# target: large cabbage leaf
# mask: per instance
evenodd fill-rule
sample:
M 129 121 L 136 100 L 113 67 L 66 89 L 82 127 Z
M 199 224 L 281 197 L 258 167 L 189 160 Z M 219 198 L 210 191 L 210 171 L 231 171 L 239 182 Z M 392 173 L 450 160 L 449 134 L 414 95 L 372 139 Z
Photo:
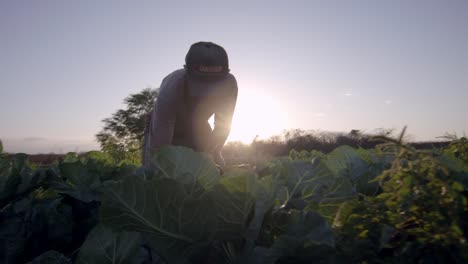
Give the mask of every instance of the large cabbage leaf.
M 191 244 L 196 242 L 211 241 L 217 228 L 215 205 L 209 197 L 205 195 L 194 198 L 189 195 L 183 185 L 172 179 L 161 179 L 145 180 L 138 177 L 129 177 L 120 182 L 110 183 L 104 195 L 101 210 L 101 216 L 102 222 L 118 230 L 137 231 L 148 235 L 150 242 L 160 255 L 166 258 L 183 254 L 182 250 Z
M 206 222 L 209 223 L 212 215 L 208 213 L 212 207 L 206 200 L 205 196 L 198 198 L 191 197 L 185 190 L 182 184 L 170 179 L 152 180 L 144 180 L 136 177 L 134 178 L 127 178 L 120 182 L 113 183 L 109 184 L 103 198 L 101 213 L 103 222 L 117 228 L 161 235 L 187 242 L 192 242 L 205 237 L 205 233 L 203 229 L 199 230 L 191 229 L 190 226 Z
M 62 254 L 56 251 L 52 250 L 46 252 L 35 258 L 31 261 L 26 264 L 72 264 L 71 260 L 67 258 Z
M 9 203 L 22 198 L 26 196 L 30 193 L 44 186 L 47 186 L 49 182 L 57 178 L 57 176 L 49 169 L 42 168 L 34 169 L 28 162 L 28 155 L 21 153 L 15 154 L 11 160 L 0 158 L 0 208 Z
M 246 174 L 225 178 L 212 188 L 200 194 L 192 195 L 187 190 L 185 185 L 173 179 L 157 179 L 145 180 L 140 177 L 127 177 L 122 181 L 109 184 L 103 198 L 101 210 L 101 218 L 103 223 L 119 230 L 136 231 L 144 234 L 145 239 L 158 254 L 169 262 L 187 262 L 191 254 L 216 239 L 235 239 L 243 236 L 249 218 L 253 211 L 255 179 Z
M 351 147 L 345 145 L 337 148 L 327 155 L 326 162 L 327 167 L 332 171 L 335 177 L 344 178 L 349 179 L 352 184 L 355 188 L 357 192 L 369 195 L 374 195 L 377 191 L 379 186 L 377 182 L 371 182 L 384 168 L 374 168 L 370 163 L 371 161 L 375 161 L 376 157 L 375 155 L 368 153 L 369 162 L 363 158 L 363 154 Z M 385 164 L 381 161 L 378 161 L 380 165 Z M 373 167 L 375 171 L 371 170 Z
M 10 197 L 14 196 L 17 192 L 18 186 L 23 182 L 22 178 L 24 177 L 29 178 L 32 173 L 32 170 L 26 166 L 27 158 L 26 154 L 21 153 L 13 156 L 12 162 L 5 158 L 1 158 L 0 169 L 0 200 L 4 200 L 6 202 Z
M 95 172 L 89 170 L 86 165 L 79 160 L 76 161 L 64 162 L 59 165 L 59 170 L 61 177 L 52 182 L 51 186 L 60 193 L 64 193 L 74 198 L 84 202 L 100 201 L 103 187 L 99 173 L 95 171 Z
M 333 231 L 324 218 L 316 212 L 308 211 L 301 211 L 293 210 L 284 217 L 284 223 L 280 223 L 284 228 L 282 233 L 275 240 L 272 246 L 268 248 L 264 247 L 256 247 L 248 259 L 248 263 L 275 263 L 282 258 L 287 258 L 296 257 L 302 254 L 310 255 L 323 260 L 327 258 L 326 251 L 333 251 L 335 244 L 335 240 Z
M 277 199 L 281 201 L 282 207 L 299 209 L 301 210 L 307 207 L 310 209 L 317 210 L 332 222 L 341 203 L 349 199 L 354 197 L 356 193 L 355 188 L 350 179 L 339 175 L 335 175 L 329 167 L 325 160 L 317 160 L 312 162 L 306 161 L 288 161 L 282 162 L 277 170 L 281 172 L 281 177 L 283 184 L 279 189 Z
M 243 234 L 248 222 L 252 216 L 253 210 L 255 203 L 255 197 L 258 190 L 257 179 L 250 171 L 247 170 L 243 172 L 239 172 L 234 176 L 228 176 L 224 178 L 211 190 L 207 194 L 214 202 L 216 206 L 216 211 L 217 216 L 218 229 L 215 236 L 219 239 L 223 239 L 238 238 L 240 234 Z
M 333 172 L 335 176 L 340 177 L 346 177 L 354 181 L 366 174 L 368 167 L 367 161 L 363 160 L 357 151 L 351 147 L 345 145 L 337 148 L 327 155 L 326 163 L 329 169 Z
M 158 172 L 160 176 L 165 178 L 174 179 L 181 183 L 188 185 L 188 191 L 191 193 L 199 192 L 213 187 L 221 178 L 220 174 L 214 163 L 207 154 L 196 152 L 189 148 L 177 146 L 167 146 L 156 150 L 152 153 L 149 168 Z
M 104 225 L 98 225 L 88 234 L 87 238 L 81 247 L 79 254 L 76 261 L 77 264 L 102 263 L 102 264 L 109 263 L 113 264 L 120 263 L 141 263 L 137 257 L 142 243 L 140 234 L 136 232 L 117 232 Z

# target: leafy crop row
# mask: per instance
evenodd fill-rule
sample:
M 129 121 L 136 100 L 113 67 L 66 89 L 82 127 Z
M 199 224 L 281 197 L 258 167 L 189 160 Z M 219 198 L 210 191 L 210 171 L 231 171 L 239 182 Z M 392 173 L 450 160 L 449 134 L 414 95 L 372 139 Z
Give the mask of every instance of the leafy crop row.
M 467 204 L 468 182 L 467 141 L 462 138 L 443 150 L 417 151 L 397 141 L 369 150 L 341 146 L 328 154 L 317 152 L 291 152 L 290 157 L 271 161 L 260 167 L 232 167 L 222 176 L 208 157 L 181 147 L 168 147 L 154 153 L 151 168 L 144 169 L 131 164 L 115 164 L 104 153 L 92 152 L 82 159 L 72 154 L 53 166 L 37 167 L 28 163 L 26 154 L 17 154 L 12 160 L 4 156 L 0 160 L 0 263 L 156 263 L 333 263 L 438 263 L 467 261 L 468 208 Z

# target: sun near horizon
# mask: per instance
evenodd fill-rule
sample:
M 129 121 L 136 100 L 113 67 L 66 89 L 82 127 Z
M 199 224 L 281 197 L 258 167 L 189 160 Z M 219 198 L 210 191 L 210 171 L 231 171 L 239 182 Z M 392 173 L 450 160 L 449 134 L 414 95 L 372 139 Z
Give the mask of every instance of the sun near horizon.
M 251 143 L 254 138 L 258 136 L 260 138 L 268 138 L 282 133 L 284 129 L 288 127 L 288 121 L 286 112 L 277 99 L 256 90 L 242 89 L 244 90 L 239 90 L 239 94 L 231 128 L 231 132 L 228 138 L 227 142 L 239 141 L 243 143 Z

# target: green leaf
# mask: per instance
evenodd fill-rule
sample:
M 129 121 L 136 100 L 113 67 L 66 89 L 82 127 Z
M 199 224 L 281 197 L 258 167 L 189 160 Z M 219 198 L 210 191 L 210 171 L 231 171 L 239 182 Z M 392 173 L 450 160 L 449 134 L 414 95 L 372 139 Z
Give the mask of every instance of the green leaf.
M 382 172 L 385 167 L 386 162 L 384 162 L 383 157 L 379 157 L 374 151 L 367 151 L 367 153 L 363 153 L 363 150 L 357 150 L 349 146 L 340 146 L 327 155 L 327 159 L 326 163 L 328 167 L 333 173 L 337 177 L 349 179 L 357 192 L 367 195 L 374 195 L 378 192 L 379 187 L 377 182 L 371 182 L 374 178 Z
M 104 152 L 98 151 L 90 151 L 85 154 L 87 160 L 89 161 L 93 161 L 98 162 L 104 165 L 109 165 L 113 164 L 113 160 L 110 154 Z
M 15 173 L 19 173 L 24 167 L 25 169 L 28 159 L 28 155 L 24 153 L 18 153 L 14 155 L 13 160 L 13 170 L 17 172 Z
M 79 200 L 86 202 L 99 201 L 102 193 L 102 185 L 101 181 L 97 172 L 91 172 L 87 169 L 86 165 L 79 161 L 75 161 L 73 162 L 64 162 L 59 165 L 60 172 L 62 177 L 57 179 L 51 183 L 51 187 L 59 192 L 67 194 Z M 62 180 L 66 178 L 66 181 Z
M 171 179 L 151 180 L 144 180 L 138 177 L 128 177 L 122 181 L 109 184 L 103 198 L 101 210 L 101 219 L 103 223 L 119 230 L 142 232 L 146 234 L 150 242 L 161 256 L 168 259 L 175 256 L 179 257 L 189 253 L 183 252 L 193 243 L 211 241 L 217 230 L 217 221 L 216 206 L 209 196 L 203 195 L 195 198 L 189 195 L 183 185 Z
M 0 243 L 4 246 L 2 254 L 2 260 L 6 263 L 16 263 L 19 259 L 23 259 L 25 252 L 30 252 L 31 249 L 35 249 L 38 253 L 51 248 L 63 248 L 64 245 L 68 245 L 72 239 L 74 225 L 74 221 L 71 207 L 61 202 L 61 199 L 41 200 L 37 200 L 30 196 L 21 199 L 2 209 L 0 216 Z
M 271 248 L 268 249 L 262 248 L 257 249 L 253 252 L 262 253 L 262 259 L 257 262 L 260 263 L 275 263 L 280 257 L 296 256 L 296 252 L 308 248 L 322 246 L 330 248 L 334 248 L 335 242 L 333 230 L 331 229 L 326 220 L 317 213 L 309 211 L 307 212 L 293 210 L 287 216 L 285 226 L 285 230 L 274 242 Z
M 142 243 L 140 234 L 136 232 L 117 232 L 106 226 L 101 224 L 99 224 L 89 233 L 79 252 L 76 262 L 77 264 L 100 263 L 135 263 L 140 263 L 137 258 Z
M 356 195 L 355 187 L 349 178 L 333 174 L 326 161 L 322 160 L 317 162 L 293 161 L 284 162 L 281 166 L 282 176 L 285 180 L 286 190 L 286 200 L 282 206 L 298 209 L 303 209 L 307 207 L 314 210 L 318 210 L 322 215 L 327 217 L 330 223 L 332 223 L 339 208 L 342 203 L 352 198 Z M 282 194 L 281 189 L 277 194 Z
M 217 215 L 218 229 L 215 236 L 220 239 L 231 239 L 238 238 L 244 233 L 248 220 L 252 215 L 255 202 L 255 197 L 258 190 L 256 175 L 250 172 L 246 172 L 246 173 L 223 178 L 208 194 L 215 204 L 216 208 L 214 211 Z
M 192 229 L 193 225 L 204 225 L 205 221 L 209 224 L 210 217 L 208 205 L 203 206 L 204 198 L 193 198 L 188 195 L 182 185 L 173 180 L 167 179 L 146 181 L 136 177 L 134 178 L 127 178 L 120 182 L 112 183 L 109 185 L 104 195 L 101 211 L 102 221 L 110 226 L 124 230 L 129 230 L 164 235 L 171 238 L 187 242 L 193 242 L 197 240 L 205 238 L 206 234 L 203 229 L 199 230 Z M 201 206 L 197 207 L 199 202 Z
M 254 256 L 261 256 L 258 247 L 255 247 L 255 243 L 258 239 L 266 216 L 268 211 L 272 209 L 274 205 L 276 196 L 280 186 L 278 179 L 279 174 L 274 175 L 270 175 L 259 180 L 256 177 L 256 175 L 249 175 L 254 179 L 256 179 L 255 183 L 255 199 L 254 214 L 247 227 L 245 234 L 245 243 L 242 250 L 237 258 L 237 263 L 256 263 L 257 258 Z
M 75 162 L 65 162 L 59 165 L 59 167 L 63 177 L 67 178 L 73 185 L 80 186 L 97 187 L 101 184 L 98 175 L 92 174 L 94 173 L 89 173 L 85 165 L 78 161 Z
M 18 186 L 16 193 L 23 193 L 28 191 L 29 190 L 37 188 L 42 185 L 47 185 L 49 181 L 55 180 L 57 176 L 54 174 L 48 169 L 42 169 L 42 168 L 34 171 L 30 170 L 27 170 L 23 169 L 20 174 L 21 179 L 21 183 Z
M 320 214 L 328 219 L 330 223 L 333 223 L 337 215 L 342 204 L 355 198 L 356 197 L 355 188 L 348 179 L 341 178 L 335 181 L 332 186 L 330 186 L 324 191 L 322 196 L 317 204 L 317 209 Z
M 319 245 L 327 245 L 333 247 L 335 243 L 333 231 L 325 220 L 322 216 L 315 212 L 292 211 L 288 217 L 287 228 L 285 233 L 278 238 L 281 239 L 289 240 L 297 242 L 304 242 L 313 243 Z
M 12 175 L 2 175 L 0 178 L 0 200 L 6 200 L 13 196 L 16 192 L 18 186 L 21 182 L 21 178 L 18 174 L 14 174 Z
M 458 181 L 462 184 L 463 184 L 465 191 L 468 191 L 468 164 L 465 163 L 461 160 L 452 156 L 448 155 L 443 155 L 437 158 L 450 172 L 455 178 Z
M 284 181 L 287 188 L 287 196 L 283 206 L 293 206 L 293 208 L 302 209 L 305 207 L 305 202 L 319 202 L 323 196 L 327 188 L 333 184 L 335 180 L 330 170 L 325 166 L 323 162 L 314 163 L 305 161 L 287 161 L 280 164 L 280 168 L 281 172 L 281 177 Z
M 1 162 L 0 167 L 0 207 L 19 199 L 29 194 L 42 186 L 46 186 L 50 180 L 52 180 L 56 175 L 52 174 L 50 169 L 44 169 L 42 168 L 34 170 L 27 162 L 27 155 L 23 154 L 17 154 L 12 162 Z
M 339 228 L 343 227 L 346 222 L 347 219 L 351 214 L 358 203 L 357 199 L 354 199 L 350 200 L 340 204 L 338 209 L 335 214 L 332 225 L 333 228 Z
M 340 146 L 327 155 L 327 159 L 326 163 L 329 169 L 333 172 L 335 176 L 340 177 L 346 177 L 354 181 L 363 175 L 367 173 L 368 169 L 368 165 L 366 161 L 361 158 L 359 154 L 356 150 L 349 146 Z
M 174 179 L 184 184 L 188 185 L 188 191 L 191 193 L 195 193 L 201 191 L 200 189 L 206 190 L 214 186 L 221 178 L 218 170 L 208 155 L 196 152 L 189 148 L 177 146 L 168 146 L 157 150 L 152 154 L 152 158 L 150 164 L 150 168 L 159 171 L 161 177 Z
M 26 198 L 14 203 L 13 206 L 4 208 L 0 214 L 1 223 L 0 228 L 0 242 L 3 247 L 1 253 L 2 260 L 8 263 L 15 263 L 15 260 L 23 254 L 28 244 L 28 241 L 31 236 L 31 228 L 27 224 L 25 225 L 24 215 L 32 208 L 31 200 Z
M 379 247 L 382 250 L 391 239 L 394 234 L 395 234 L 396 230 L 396 229 L 388 225 L 383 224 L 379 226 L 380 228 Z
M 33 230 L 42 226 L 43 230 L 42 232 L 49 240 L 58 241 L 65 244 L 71 242 L 73 229 L 75 224 L 71 207 L 63 202 L 61 198 L 58 199 L 46 200 L 33 200 L 31 213 L 28 218 L 24 219 L 28 222 L 34 223 Z
M 78 161 L 79 161 L 79 157 L 77 153 L 73 152 L 70 152 L 66 154 L 63 159 L 64 162 L 68 162 L 72 163 Z
M 72 264 L 71 260 L 67 258 L 62 254 L 56 251 L 51 250 L 46 252 L 35 258 L 31 261 L 26 264 Z

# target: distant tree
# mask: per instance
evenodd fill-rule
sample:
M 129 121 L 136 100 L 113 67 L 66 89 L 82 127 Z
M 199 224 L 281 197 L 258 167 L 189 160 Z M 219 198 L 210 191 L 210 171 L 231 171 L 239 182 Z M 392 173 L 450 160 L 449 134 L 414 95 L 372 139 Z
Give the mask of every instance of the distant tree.
M 141 159 L 141 151 L 143 140 L 146 121 L 148 114 L 152 110 L 154 102 L 158 95 L 159 89 L 147 88 L 138 93 L 130 95 L 124 99 L 125 108 L 117 110 L 110 118 L 103 119 L 104 127 L 96 136 L 102 151 L 108 153 L 118 162 L 124 160 L 130 160 L 138 163 Z
M 358 138 L 362 136 L 363 135 L 361 131 L 357 129 L 355 129 L 351 130 L 348 134 L 350 137 L 354 138 Z
M 3 151 L 3 145 L 1 139 L 0 141 L 0 153 L 4 152 Z
M 395 129 L 393 128 L 379 128 L 375 129 L 373 134 L 377 136 L 392 137 L 395 131 Z

